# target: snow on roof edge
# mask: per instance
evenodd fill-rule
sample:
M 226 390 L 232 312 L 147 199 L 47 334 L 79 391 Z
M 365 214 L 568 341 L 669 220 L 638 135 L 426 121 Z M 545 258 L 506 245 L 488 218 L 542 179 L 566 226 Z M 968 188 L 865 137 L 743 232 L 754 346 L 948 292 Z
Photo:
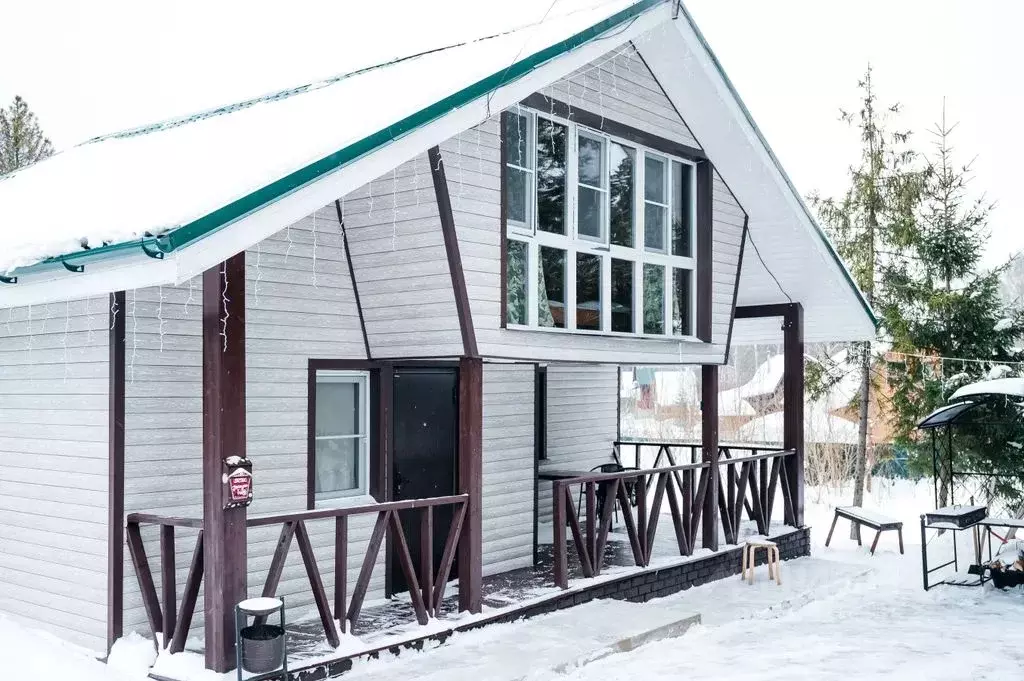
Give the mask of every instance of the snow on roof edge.
M 670 0 L 637 0 L 623 9 L 584 29 L 523 58 L 504 69 L 467 86 L 405 118 L 237 199 L 189 223 L 177 226 L 158 234 L 147 233 L 145 236 L 51 256 L 28 265 L 13 268 L 3 273 L 9 276 L 31 272 L 41 267 L 65 264 L 71 259 L 78 261 L 146 245 L 154 246 L 160 254 L 169 254 L 202 238 L 234 222 L 319 179 L 326 174 L 375 151 L 387 144 L 490 92 L 495 91 L 527 74 L 536 68 L 594 40 L 661 5 L 667 4 Z M 428 54 L 434 50 L 328 79 L 172 120 L 92 138 L 72 148 L 116 138 L 147 134 L 251 107 L 259 103 L 274 101 L 318 89 L 309 85 L 325 86 L 338 82 L 346 77 Z M 524 29 L 520 27 L 507 32 L 468 41 L 464 44 L 478 42 Z M 4 180 L 25 170 L 20 169 L 0 178 Z

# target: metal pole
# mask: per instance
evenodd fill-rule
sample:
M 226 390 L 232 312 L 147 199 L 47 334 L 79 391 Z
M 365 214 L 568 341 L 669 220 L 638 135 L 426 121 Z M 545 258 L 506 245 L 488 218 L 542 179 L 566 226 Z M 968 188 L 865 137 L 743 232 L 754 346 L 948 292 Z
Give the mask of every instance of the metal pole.
M 929 591 L 928 576 L 928 571 L 927 548 L 926 538 L 925 515 L 921 515 L 920 518 L 921 542 L 922 558 L 922 568 L 923 586 L 925 591 Z

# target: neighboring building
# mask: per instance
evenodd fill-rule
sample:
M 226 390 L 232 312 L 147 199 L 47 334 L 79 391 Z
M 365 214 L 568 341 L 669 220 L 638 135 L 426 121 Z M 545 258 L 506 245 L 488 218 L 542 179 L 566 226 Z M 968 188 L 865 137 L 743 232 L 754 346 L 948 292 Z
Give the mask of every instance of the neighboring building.
M 616 436 L 619 365 L 700 365 L 703 385 L 717 391 L 717 373 L 732 344 L 786 340 L 787 391 L 802 404 L 802 342 L 871 338 L 875 320 L 687 14 L 674 2 L 620 0 L 591 7 L 564 1 L 540 24 L 482 39 L 468 23 L 463 44 L 224 108 L 92 140 L 0 181 L 0 610 L 101 653 L 128 630 L 156 631 L 182 645 L 197 600 L 208 666 L 223 672 L 234 665 L 232 607 L 247 594 L 284 594 L 292 611 L 318 610 L 328 637 L 363 603 L 407 592 L 423 621 L 436 610 L 453 559 L 460 609 L 481 612 L 484 578 L 532 568 L 545 535 L 564 536 L 565 527 L 542 527 L 552 516 L 551 471 L 585 471 L 610 460 Z M 802 408 L 787 411 L 782 464 L 787 525 L 802 527 Z M 717 476 L 716 408 L 705 405 L 702 476 Z M 701 500 L 704 548 L 719 550 L 717 484 Z M 529 1 L 501 10 L 509 30 L 521 25 L 527 7 Z M 668 591 L 693 583 L 662 571 Z M 248 457 L 254 469 L 249 479 L 230 457 Z M 719 552 L 699 559 L 737 563 L 735 554 Z M 569 601 L 598 593 L 581 582 Z M 744 257 L 753 236 L 761 257 Z

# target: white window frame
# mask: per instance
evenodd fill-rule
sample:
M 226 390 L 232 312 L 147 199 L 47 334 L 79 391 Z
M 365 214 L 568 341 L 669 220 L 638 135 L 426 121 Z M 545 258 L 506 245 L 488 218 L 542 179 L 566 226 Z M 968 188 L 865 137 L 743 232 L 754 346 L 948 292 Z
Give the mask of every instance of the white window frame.
M 363 430 L 363 434 L 320 436 L 315 435 L 316 422 L 316 411 L 313 412 L 314 448 L 310 455 L 314 457 L 313 476 L 317 475 L 316 456 L 316 443 L 320 441 L 348 439 L 362 439 L 364 443 L 359 464 L 360 477 L 359 485 L 356 489 L 325 492 L 316 492 L 316 480 L 311 481 L 314 492 L 314 504 L 318 507 L 334 505 L 355 498 L 361 499 L 369 496 L 370 477 L 369 472 L 373 444 L 370 423 L 370 374 L 366 371 L 359 371 L 324 369 L 317 369 L 314 374 L 314 391 L 319 383 L 358 383 L 360 387 L 359 419 Z
M 662 208 L 664 217 L 661 228 L 663 249 L 649 248 L 645 243 L 640 246 L 646 253 L 670 254 L 671 250 L 670 235 L 671 216 L 672 164 L 672 159 L 661 153 L 645 150 L 643 154 L 644 167 L 643 172 L 645 180 L 642 191 L 643 215 L 643 221 L 645 225 L 645 241 L 647 232 L 646 225 L 646 208 L 648 204 Z M 663 181 L 662 191 L 666 201 L 663 203 L 647 198 L 646 193 L 646 165 L 648 158 L 655 160 L 662 164 L 663 170 Z
M 509 234 L 532 235 L 536 232 L 537 212 L 537 204 L 536 145 L 536 117 L 531 111 L 517 107 L 508 111 L 511 116 L 521 116 L 526 119 L 526 139 L 527 161 L 530 167 L 519 166 L 506 159 L 505 163 L 508 168 L 524 172 L 528 175 L 526 197 L 527 221 L 523 223 L 509 219 L 507 221 Z M 501 192 L 507 192 L 507 187 L 502 187 Z
M 527 280 L 527 324 L 506 323 L 507 329 L 563 333 L 700 342 L 696 335 L 697 268 L 696 245 L 697 223 L 696 164 L 691 160 L 646 147 L 637 141 L 618 137 L 545 112 L 516 107 L 509 110 L 512 115 L 519 113 L 529 116 L 530 140 L 534 140 L 539 117 L 568 127 L 567 139 L 573 141 L 566 153 L 566 220 L 569 227 L 564 235 L 536 229 L 537 209 L 536 171 L 530 168 L 534 181 L 530 189 L 532 223 L 526 231 L 509 220 L 505 238 L 528 243 Z M 598 240 L 578 233 L 578 141 L 581 136 L 602 139 L 605 169 L 602 189 L 604 200 L 602 238 Z M 610 145 L 612 141 L 635 150 L 633 210 L 634 244 L 632 248 L 610 244 Z M 565 328 L 539 327 L 538 322 L 538 275 L 540 245 L 566 251 L 565 293 L 566 297 Z M 578 330 L 576 323 L 576 253 L 589 253 L 601 256 L 601 330 Z M 666 196 L 664 230 L 664 251 L 648 250 L 645 244 L 644 210 L 647 201 L 644 189 L 646 155 L 656 157 L 665 164 Z M 690 253 L 689 257 L 672 255 L 671 231 L 674 173 L 674 161 L 690 167 Z M 633 261 L 633 332 L 611 332 L 611 258 Z M 656 264 L 664 267 L 663 296 L 663 334 L 643 333 L 643 264 Z M 691 333 L 687 335 L 672 334 L 673 286 L 673 268 L 691 271 L 691 293 L 687 306 L 691 321 Z M 535 169 L 537 145 L 533 142 L 529 154 Z
M 576 210 L 572 211 L 574 216 L 573 223 L 576 240 L 606 245 L 610 242 L 610 193 L 608 177 L 610 171 L 609 160 L 610 151 L 609 139 L 607 135 L 593 132 L 589 129 L 582 126 L 576 125 L 575 135 L 570 128 L 569 138 L 575 142 L 575 146 L 568 151 L 567 161 L 571 160 L 573 164 L 572 189 L 571 201 Z M 578 152 L 580 140 L 584 138 L 599 142 L 601 146 L 601 163 L 604 170 L 601 179 L 602 186 L 596 186 L 584 183 L 579 178 L 579 156 Z M 579 228 L 579 216 L 578 205 L 580 188 L 598 192 L 600 196 L 601 216 L 600 233 L 598 237 L 580 233 Z

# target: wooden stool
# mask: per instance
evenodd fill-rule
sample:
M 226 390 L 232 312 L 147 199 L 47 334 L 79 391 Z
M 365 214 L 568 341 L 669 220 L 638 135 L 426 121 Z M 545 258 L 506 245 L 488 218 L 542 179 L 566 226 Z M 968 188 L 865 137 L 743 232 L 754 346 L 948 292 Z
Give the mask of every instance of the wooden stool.
M 754 584 L 754 568 L 756 556 L 756 550 L 763 548 L 766 552 L 769 577 L 774 578 L 777 584 L 781 586 L 779 549 L 774 542 L 767 540 L 748 541 L 743 547 L 743 561 L 741 579 L 749 579 L 750 584 Z

